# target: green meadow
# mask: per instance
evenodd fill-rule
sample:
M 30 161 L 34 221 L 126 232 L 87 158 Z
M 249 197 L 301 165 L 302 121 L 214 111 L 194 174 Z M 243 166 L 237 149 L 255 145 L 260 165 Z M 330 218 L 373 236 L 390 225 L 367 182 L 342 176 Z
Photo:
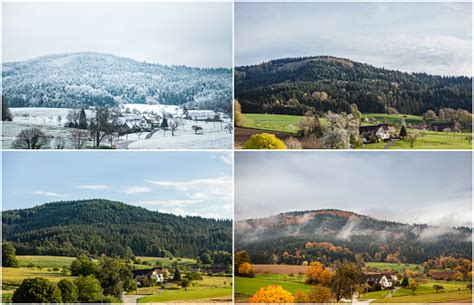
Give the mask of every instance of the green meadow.
M 231 287 L 232 277 L 212 276 L 214 277 L 204 276 L 202 281 L 195 281 L 185 290 L 175 284 L 167 284 L 165 289 L 162 290 L 158 287 L 151 287 L 139 288 L 136 293 L 138 295 L 148 295 L 137 300 L 140 303 L 163 302 L 168 302 L 185 301 L 189 300 L 203 302 L 210 302 L 218 300 L 226 300 L 230 302 L 232 299 L 232 285 Z

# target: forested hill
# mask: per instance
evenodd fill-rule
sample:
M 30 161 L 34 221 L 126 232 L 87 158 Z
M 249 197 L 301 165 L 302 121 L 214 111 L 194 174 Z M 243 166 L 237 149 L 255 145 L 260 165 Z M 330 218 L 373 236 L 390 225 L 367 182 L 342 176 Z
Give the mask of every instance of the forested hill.
M 111 256 L 131 257 L 131 252 L 135 255 L 148 256 L 166 256 L 171 254 L 180 257 L 195 257 L 203 250 L 224 250 L 228 252 L 232 252 L 232 222 L 228 220 L 217 220 L 198 217 L 184 217 L 151 211 L 143 208 L 112 201 L 99 199 L 91 200 L 63 201 L 44 204 L 33 208 L 17 210 L 4 211 L 2 216 L 3 224 L 3 239 L 14 243 L 18 254 L 27 254 L 62 255 L 74 256 L 84 252 L 94 255 L 105 254 Z
M 354 262 L 357 256 L 361 257 L 366 261 L 379 261 L 421 263 L 430 258 L 434 258 L 444 255 L 450 255 L 455 257 L 472 258 L 471 243 L 472 229 L 464 227 L 454 228 L 447 228 L 424 225 L 410 224 L 378 220 L 370 217 L 346 211 L 334 210 L 316 210 L 284 213 L 265 218 L 237 221 L 235 225 L 235 249 L 247 250 L 255 263 L 275 263 L 300 264 L 304 261 L 346 259 Z
M 449 77 L 435 76 L 423 73 L 408 73 L 380 68 L 346 59 L 324 56 L 291 58 L 274 60 L 257 65 L 236 67 L 235 72 L 235 95 L 241 104 L 244 113 L 272 113 L 301 115 L 312 108 L 319 112 L 333 111 L 350 113 L 350 104 L 355 103 L 363 113 L 386 113 L 390 107 L 406 114 L 421 114 L 430 109 L 437 112 L 440 108 L 447 107 L 456 109 L 461 108 L 471 112 L 472 78 L 468 77 Z
M 232 73 L 231 69 L 192 68 L 184 66 L 168 66 L 137 61 L 112 55 L 89 52 L 79 53 L 51 55 L 20 62 L 4 63 L 2 72 L 3 82 L 3 94 L 8 100 L 10 107 L 53 107 L 74 108 L 92 106 L 113 106 L 122 103 L 155 103 L 179 105 L 186 103 L 222 111 L 231 109 L 232 93 Z

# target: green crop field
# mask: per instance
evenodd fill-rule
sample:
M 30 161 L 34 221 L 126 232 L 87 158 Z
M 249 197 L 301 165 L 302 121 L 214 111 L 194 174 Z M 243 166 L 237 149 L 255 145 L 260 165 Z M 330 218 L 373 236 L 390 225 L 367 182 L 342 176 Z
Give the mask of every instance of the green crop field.
M 231 287 L 232 277 L 211 277 L 205 276 L 202 281 L 197 281 L 193 282 L 194 286 L 187 287 L 187 291 L 176 285 L 171 286 L 170 288 L 168 284 L 166 289 L 162 290 L 158 287 L 153 287 L 139 288 L 137 292 L 138 295 L 145 294 L 151 294 L 140 299 L 137 301 L 141 303 L 160 302 L 171 302 L 191 300 L 194 301 L 208 301 L 210 302 L 214 299 L 224 299 L 230 302 L 232 299 L 232 285 Z
M 265 286 L 274 285 L 278 285 L 289 291 L 294 294 L 298 291 L 308 292 L 311 286 L 305 284 L 301 281 L 297 281 L 296 277 L 291 277 L 287 275 L 281 274 L 258 274 L 253 278 L 235 277 L 235 294 L 239 296 L 244 302 L 249 301 L 247 299 L 253 295 L 260 288 Z
M 376 268 L 377 268 L 381 271 L 384 271 L 389 269 L 395 272 L 397 272 L 401 273 L 405 270 L 408 269 L 412 271 L 417 271 L 416 269 L 417 265 L 421 271 L 422 269 L 421 265 L 414 264 L 402 264 L 404 263 L 399 264 L 395 263 L 375 262 L 366 262 L 365 265 L 369 267 Z
M 53 268 L 55 267 L 60 268 L 65 266 L 69 266 L 75 258 L 73 257 L 51 256 L 22 256 L 18 255 L 17 258 L 19 262 L 20 267 L 26 267 L 31 266 L 47 268 Z
M 14 268 L 10 268 L 4 267 L 6 268 L 2 268 L 2 279 L 4 283 L 9 282 L 20 282 L 24 279 L 29 278 L 41 277 L 56 282 L 66 277 L 71 278 L 71 276 L 66 275 L 58 271 L 50 271 L 45 268 L 41 269 L 37 268 L 28 268 L 24 267 Z

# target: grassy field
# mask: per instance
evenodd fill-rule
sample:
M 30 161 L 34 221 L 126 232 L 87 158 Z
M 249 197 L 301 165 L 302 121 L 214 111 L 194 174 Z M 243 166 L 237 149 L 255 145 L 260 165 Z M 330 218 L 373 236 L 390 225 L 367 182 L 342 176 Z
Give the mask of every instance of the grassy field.
M 417 265 L 420 269 L 418 270 L 422 270 L 422 267 L 418 265 L 414 264 L 398 264 L 394 263 L 376 262 L 366 262 L 365 265 L 369 267 L 376 268 L 377 268 L 381 271 L 385 271 L 385 270 L 389 269 L 395 272 L 403 273 L 403 270 L 408 269 L 412 271 L 417 271 L 416 269 Z
M 136 258 L 143 262 L 145 262 L 148 264 L 134 264 L 134 268 L 139 269 L 145 269 L 150 268 L 154 265 L 158 263 L 160 265 L 164 267 L 170 267 L 173 263 L 177 263 L 179 266 L 184 268 L 185 269 L 190 266 L 196 263 L 196 259 L 186 258 L 177 258 L 169 259 L 171 258 L 153 257 L 148 257 L 140 256 Z
M 33 265 L 36 267 L 51 268 L 55 267 L 60 268 L 65 266 L 69 266 L 75 258 L 73 257 L 50 256 L 17 256 L 19 263 L 20 267 L 27 267 Z
M 369 114 L 362 114 L 367 118 L 376 120 L 379 123 L 386 123 L 394 125 L 400 126 L 404 119 L 406 124 L 418 124 L 422 122 L 423 118 L 420 116 L 413 115 L 397 114 L 372 113 L 367 113 Z
M 364 293 L 365 294 L 361 295 L 360 299 L 381 299 L 385 298 L 390 291 L 391 290 L 379 290 L 381 291 L 376 291 Z
M 248 302 L 248 298 L 252 296 L 258 289 L 265 286 L 274 285 L 279 285 L 294 294 L 299 290 L 301 291 L 308 292 L 311 286 L 307 285 L 302 282 L 304 279 L 300 281 L 294 275 L 293 277 L 283 274 L 258 274 L 253 278 L 235 277 L 235 294 L 239 296 L 237 300 L 244 302 Z
M 166 302 L 185 301 L 190 300 L 195 301 L 199 300 L 200 302 L 205 301 L 211 302 L 218 300 L 226 300 L 230 302 L 232 299 L 232 285 L 231 287 L 232 277 L 211 277 L 205 276 L 202 281 L 198 281 L 194 282 L 194 286 L 190 286 L 186 291 L 182 288 L 176 285 L 169 286 L 168 284 L 166 290 L 162 290 L 158 287 L 147 287 L 138 289 L 137 294 L 142 295 L 142 294 L 149 295 L 138 300 L 139 303 L 162 302 Z
M 49 271 L 48 269 L 28 268 L 24 267 L 16 268 L 8 268 L 4 267 L 6 268 L 2 268 L 2 277 L 3 283 L 12 282 L 21 282 L 23 279 L 28 278 L 42 277 L 56 282 L 66 277 L 71 278 L 70 276 L 64 274 L 59 271 Z
M 472 295 L 470 290 L 462 290 L 460 291 L 454 291 L 444 292 L 425 294 L 408 295 L 399 297 L 395 297 L 377 300 L 377 301 L 371 303 L 440 303 L 459 302 L 472 303 Z
M 389 149 L 472 149 L 472 145 L 464 138 L 467 136 L 472 136 L 472 133 L 455 133 L 457 134 L 443 132 L 429 131 L 423 131 L 421 136 L 415 141 L 413 148 L 410 147 L 410 143 L 405 140 L 400 140 L 393 145 Z M 364 149 L 383 149 L 387 143 L 383 142 L 367 144 L 362 147 Z
M 243 114 L 243 127 L 257 129 L 273 131 L 280 132 L 284 132 L 296 134 L 299 129 L 299 124 L 303 116 L 289 115 L 267 114 Z

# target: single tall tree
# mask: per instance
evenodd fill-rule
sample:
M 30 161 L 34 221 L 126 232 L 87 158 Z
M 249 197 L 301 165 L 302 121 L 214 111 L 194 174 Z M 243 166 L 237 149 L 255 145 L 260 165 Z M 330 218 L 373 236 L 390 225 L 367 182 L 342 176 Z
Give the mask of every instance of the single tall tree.
M 16 257 L 16 250 L 11 242 L 5 242 L 3 243 L 2 244 L 2 266 L 5 267 L 18 267 L 18 261 Z
M 13 118 L 9 108 L 7 98 L 2 95 L 2 121 L 12 121 Z

